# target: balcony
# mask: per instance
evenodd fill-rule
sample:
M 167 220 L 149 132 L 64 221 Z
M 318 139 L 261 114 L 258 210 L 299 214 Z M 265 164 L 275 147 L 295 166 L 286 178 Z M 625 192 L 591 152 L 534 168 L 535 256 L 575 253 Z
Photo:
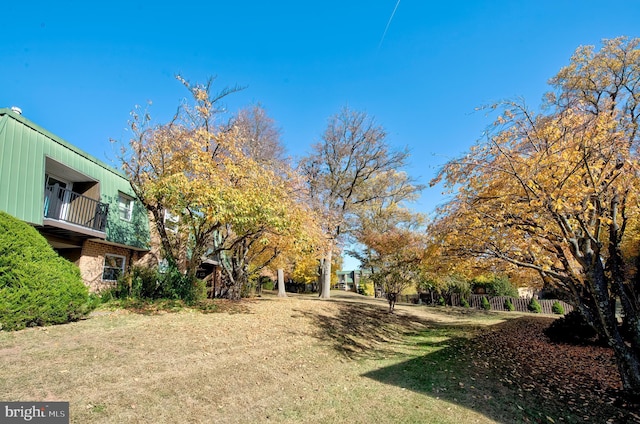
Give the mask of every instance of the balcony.
M 45 186 L 44 201 L 44 224 L 64 230 L 102 238 L 105 238 L 105 232 L 109 205 L 96 200 L 55 184 Z

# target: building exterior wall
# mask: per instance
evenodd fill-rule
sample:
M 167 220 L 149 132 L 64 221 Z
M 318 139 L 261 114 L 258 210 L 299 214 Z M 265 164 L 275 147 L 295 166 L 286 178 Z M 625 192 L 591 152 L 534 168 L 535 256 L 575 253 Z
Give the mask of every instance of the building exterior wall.
M 119 192 L 135 199 L 135 195 L 126 177 L 119 172 L 9 109 L 0 109 L 0 209 L 35 226 L 53 246 L 56 239 L 59 247 L 65 245 L 63 235 L 49 233 L 44 225 L 44 204 L 45 174 L 53 162 L 78 175 L 87 176 L 86 180 L 78 183 L 78 188 L 84 195 L 109 205 L 104 241 L 74 231 L 67 234 L 69 243 L 59 252 L 80 267 L 83 280 L 94 292 L 113 285 L 113 281 L 102 281 L 105 255 L 110 254 L 125 257 L 125 270 L 140 259 L 150 247 L 149 222 L 145 208 L 138 200 L 134 200 L 133 212 L 130 220 L 121 220 L 118 205 Z
M 147 213 L 149 224 L 149 250 L 138 260 L 137 264 L 147 267 L 158 267 L 162 260 L 162 243 L 155 224 L 153 216 L 151 213 Z
M 98 292 L 115 286 L 115 281 L 106 281 L 102 279 L 106 255 L 112 255 L 123 256 L 125 259 L 125 272 L 133 265 L 137 265 L 141 258 L 145 256 L 145 252 L 137 251 L 92 240 L 86 240 L 83 245 L 80 259 L 78 265 L 81 271 L 82 279 L 92 292 Z
M 43 223 L 45 171 L 47 158 L 52 159 L 77 172 L 99 182 L 99 201 L 109 204 L 109 211 L 106 237 L 107 241 L 133 246 L 139 248 L 147 248 L 149 243 L 149 227 L 146 212 L 140 202 L 136 201 L 134 205 L 134 214 L 131 222 L 124 222 L 119 218 L 118 203 L 118 192 L 123 193 L 135 199 L 135 195 L 126 177 L 119 172 L 21 116 L 7 109 L 0 109 L 0 186 L 0 209 L 18 218 L 40 227 Z
M 371 271 L 364 269 L 359 269 L 357 270 L 344 270 L 336 271 L 336 273 L 338 280 L 336 288 L 342 290 L 358 292 L 360 280 L 365 276 L 370 275 Z

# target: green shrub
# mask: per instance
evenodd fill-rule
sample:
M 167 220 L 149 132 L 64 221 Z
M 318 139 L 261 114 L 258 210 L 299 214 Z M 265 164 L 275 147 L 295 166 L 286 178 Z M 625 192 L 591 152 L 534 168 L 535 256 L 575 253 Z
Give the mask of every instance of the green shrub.
M 442 289 L 448 293 L 453 294 L 459 294 L 463 297 L 468 297 L 471 293 L 471 286 L 469 282 L 465 279 L 461 277 L 457 276 L 448 276 L 444 281 L 445 285 Z M 436 284 L 433 286 L 436 287 L 440 285 Z
M 562 305 L 557 301 L 553 301 L 555 302 L 552 305 L 552 311 L 554 314 L 563 315 L 564 315 L 564 309 Z
M 504 303 L 504 306 L 507 311 L 515 311 L 515 308 L 510 298 L 507 298 Z
M 444 297 L 440 296 L 442 297 L 439 297 L 438 301 L 438 305 L 443 306 L 447 305 L 446 304 Z
M 500 276 L 492 274 L 488 276 L 481 276 L 474 278 L 471 282 L 471 287 L 474 292 L 478 292 L 481 287 L 484 293 L 490 296 L 499 296 L 518 297 L 518 292 L 517 290 L 506 276 Z
M 269 278 L 265 279 L 261 279 L 262 285 L 262 289 L 267 290 L 274 290 L 275 284 L 275 282 Z
M 469 308 L 470 306 L 466 298 L 462 297 L 460 300 L 460 304 L 462 307 Z
M 109 297 L 105 298 L 100 294 L 93 293 L 89 293 L 88 300 L 89 309 L 92 310 L 96 309 L 98 307 L 109 300 Z
M 183 274 L 175 267 L 170 266 L 163 272 L 159 272 L 157 268 L 144 267 L 140 266 L 132 266 L 130 270 L 119 278 L 116 288 L 112 292 L 113 298 L 123 299 L 127 298 L 152 300 L 157 299 L 164 299 L 183 300 L 188 303 L 192 303 L 204 298 L 206 293 L 205 283 L 202 281 Z M 104 293 L 103 297 L 108 295 Z
M 169 267 L 161 276 L 160 282 L 161 288 L 161 298 L 174 299 L 180 299 L 185 301 L 188 303 L 192 303 L 205 297 L 206 291 L 205 283 L 202 281 L 184 274 L 179 271 L 176 267 Z
M 113 297 L 121 299 L 125 298 L 148 299 L 154 299 L 162 297 L 160 284 L 161 274 L 154 268 L 138 266 L 132 266 L 127 273 L 120 276 L 116 287 L 113 291 Z
M 553 321 L 551 325 L 545 330 L 545 334 L 554 342 L 559 343 L 586 344 L 600 344 L 597 332 L 585 320 L 578 310 L 574 310 L 563 316 Z
M 80 319 L 88 313 L 97 303 L 89 300 L 88 288 L 83 284 L 78 267 L 59 256 L 42 236 L 31 226 L 3 212 L 0 212 L 0 328 L 6 330 L 16 330 L 31 326 L 60 324 Z
M 374 296 L 374 286 L 373 282 L 366 278 L 364 278 L 360 280 L 358 287 L 358 293 L 362 295 L 369 296 Z
M 483 297 L 482 300 L 481 305 L 484 310 L 490 310 L 491 308 L 491 307 L 490 303 L 486 297 Z
M 535 299 L 537 298 L 532 297 L 530 302 L 529 303 L 528 307 L 529 311 L 536 313 L 541 313 L 542 309 L 540 303 Z

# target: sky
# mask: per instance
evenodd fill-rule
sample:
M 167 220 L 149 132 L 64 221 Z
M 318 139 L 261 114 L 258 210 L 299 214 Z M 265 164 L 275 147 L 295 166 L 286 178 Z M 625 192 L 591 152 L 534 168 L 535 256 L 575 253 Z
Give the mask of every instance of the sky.
M 114 164 L 115 148 L 109 140 L 128 141 L 127 122 L 132 108 L 152 102 L 151 113 L 156 122 L 167 122 L 188 92 L 174 77 L 179 73 L 191 82 L 203 82 L 213 76 L 218 89 L 238 85 L 246 88 L 225 100 L 229 113 L 259 102 L 282 130 L 282 142 L 294 159 L 307 154 L 326 128 L 328 118 L 345 107 L 366 112 L 388 131 L 387 142 L 397 149 L 408 148 L 412 154 L 406 170 L 419 183 L 427 185 L 445 162 L 462 154 L 479 139 L 492 119 L 475 108 L 501 100 L 521 97 L 535 109 L 549 87 L 546 82 L 567 64 L 578 45 L 599 45 L 602 39 L 623 36 L 640 37 L 640 1 L 623 0 L 612 3 L 588 0 L 470 1 L 390 0 L 257 1 L 153 2 L 116 0 L 107 2 L 15 1 L 3 3 L 0 30 L 0 107 L 20 106 L 25 117 L 109 164 Z M 445 200 L 439 187 L 425 190 L 412 208 L 429 215 Z

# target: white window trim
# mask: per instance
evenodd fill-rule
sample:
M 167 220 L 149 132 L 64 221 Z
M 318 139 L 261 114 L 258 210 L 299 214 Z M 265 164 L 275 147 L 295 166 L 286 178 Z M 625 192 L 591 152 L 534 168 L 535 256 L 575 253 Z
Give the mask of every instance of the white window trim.
M 120 269 L 120 275 L 124 274 L 126 267 L 126 257 L 121 255 L 113 254 L 106 254 L 105 253 L 104 258 L 102 273 L 102 280 L 105 281 L 116 281 L 118 280 L 110 279 L 104 279 L 106 269 Z M 122 259 L 122 266 L 117 268 L 115 267 L 107 267 L 107 257 L 112 257 Z
M 118 196 L 118 212 L 120 219 L 127 222 L 131 222 L 133 213 L 134 198 L 127 194 L 119 191 Z M 122 215 L 123 210 L 127 210 L 127 218 L 124 218 Z M 127 203 L 122 202 L 123 198 Z
M 164 258 L 158 261 L 158 272 L 162 274 L 166 273 L 168 269 L 168 261 Z
M 175 233 L 177 233 L 178 230 L 179 216 L 174 214 L 169 211 L 165 209 L 164 217 L 164 221 L 165 229 L 170 232 Z

